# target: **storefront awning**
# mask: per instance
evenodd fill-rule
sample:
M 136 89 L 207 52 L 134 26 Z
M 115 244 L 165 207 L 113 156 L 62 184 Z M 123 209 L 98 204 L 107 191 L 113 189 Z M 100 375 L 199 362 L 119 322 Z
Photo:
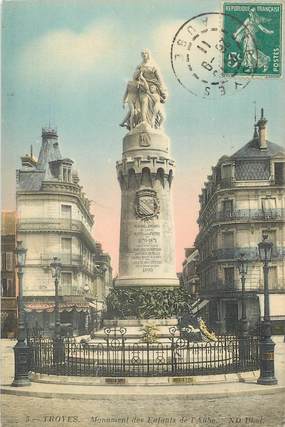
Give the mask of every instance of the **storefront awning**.
M 53 303 L 34 302 L 36 303 L 30 303 L 25 305 L 25 311 L 28 312 L 44 312 L 42 311 L 49 312 L 49 313 L 54 312 L 55 306 L 56 305 Z M 88 303 L 75 303 L 77 304 L 71 303 L 66 302 L 64 303 L 60 303 L 59 306 L 59 311 L 62 312 L 70 312 L 74 311 L 79 312 L 86 312 L 90 309 Z
M 285 294 L 270 294 L 269 296 L 270 308 L 270 315 L 272 320 L 280 320 L 285 319 Z M 263 318 L 264 312 L 264 295 L 260 293 L 259 297 L 260 307 L 261 318 Z

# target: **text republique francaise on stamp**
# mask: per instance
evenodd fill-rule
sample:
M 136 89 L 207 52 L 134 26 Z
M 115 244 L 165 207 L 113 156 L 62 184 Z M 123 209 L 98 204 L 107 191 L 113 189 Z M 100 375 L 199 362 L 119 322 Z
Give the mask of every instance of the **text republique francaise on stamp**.
M 240 3 L 228 2 L 223 4 L 223 13 L 215 12 L 203 13 L 188 20 L 179 28 L 174 37 L 171 48 L 171 62 L 173 71 L 179 83 L 191 93 L 208 99 L 236 93 L 247 86 L 253 77 L 281 77 L 282 31 L 282 3 Z

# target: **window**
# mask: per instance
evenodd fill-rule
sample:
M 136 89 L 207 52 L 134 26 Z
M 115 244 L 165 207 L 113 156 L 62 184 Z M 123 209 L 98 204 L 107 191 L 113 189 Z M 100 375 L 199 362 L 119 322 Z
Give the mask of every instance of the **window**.
M 1 254 L 1 268 L 2 272 L 6 270 L 6 254 L 7 253 L 3 252 Z
M 63 181 L 67 181 L 67 172 L 66 168 L 63 168 Z
M 72 293 L 72 273 L 70 272 L 62 272 L 61 275 L 61 279 L 60 294 L 63 295 L 71 295 Z
M 230 164 L 226 165 L 223 165 L 222 168 L 222 178 L 224 179 L 228 179 L 232 178 L 232 165 Z
M 5 297 L 7 293 L 7 280 L 6 278 L 2 278 L 1 281 L 1 296 Z
M 278 289 L 278 284 L 277 267 L 275 266 L 271 266 L 269 269 L 268 282 L 270 290 L 271 289 Z
M 10 297 L 15 296 L 13 290 L 13 281 L 12 279 L 2 278 L 1 285 L 1 296 L 6 297 Z
M 274 163 L 275 181 L 276 184 L 284 184 L 285 178 L 285 166 L 284 168 L 285 163 L 280 162 L 276 163 L 278 162 Z
M 231 231 L 227 232 L 224 232 L 223 235 L 223 247 L 224 249 L 233 248 L 234 246 L 234 233 Z
M 227 267 L 225 268 L 224 269 L 224 282 L 226 286 L 233 287 L 234 283 L 234 267 Z
M 276 199 L 274 198 L 266 197 L 268 198 L 264 198 L 261 200 L 262 204 L 262 208 L 263 214 L 265 218 L 273 218 L 276 213 Z
M 70 254 L 71 250 L 72 238 L 62 238 L 61 241 L 61 247 L 63 252 L 69 252 Z
M 71 217 L 72 209 L 70 205 L 61 205 L 61 217 L 65 219 L 71 219 Z
M 71 182 L 71 169 L 72 168 L 64 166 L 66 167 L 63 167 L 62 171 L 63 173 L 62 172 L 62 177 L 63 181 L 67 182 Z
M 71 262 L 72 244 L 72 238 L 62 238 L 61 241 L 61 248 L 62 252 L 61 257 L 61 262 L 64 264 L 70 264 Z
M 13 271 L 13 262 L 14 254 L 11 252 L 6 252 L 6 270 L 9 271 Z
M 219 184 L 221 180 L 221 168 L 219 167 L 217 167 L 216 172 L 216 183 Z
M 222 201 L 222 207 L 224 216 L 229 217 L 231 217 L 233 213 L 233 200 L 226 200 Z

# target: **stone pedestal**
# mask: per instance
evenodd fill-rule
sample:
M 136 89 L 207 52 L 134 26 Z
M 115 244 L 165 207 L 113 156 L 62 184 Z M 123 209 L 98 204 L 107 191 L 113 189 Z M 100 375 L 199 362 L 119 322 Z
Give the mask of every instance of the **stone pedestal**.
M 117 171 L 121 189 L 121 218 L 119 268 L 119 274 L 115 283 L 115 287 L 178 287 L 179 283 L 176 273 L 175 260 L 174 228 L 171 195 L 171 188 L 174 172 L 175 163 L 170 157 L 170 141 L 163 131 L 151 128 L 142 123 L 124 137 L 122 161 L 117 163 Z
M 147 326 L 156 326 L 156 333 L 157 341 L 161 343 L 165 343 L 169 344 L 170 342 L 169 338 L 170 334 L 169 328 L 177 326 L 178 322 L 177 319 L 171 318 L 169 319 L 141 319 L 119 320 L 104 320 L 103 325 L 103 329 L 99 330 L 94 334 L 94 338 L 88 342 L 98 343 L 102 343 L 106 342 L 107 335 L 105 331 L 105 328 L 109 329 L 110 331 L 108 335 L 111 340 L 115 338 L 120 340 L 123 336 L 127 344 L 131 344 L 143 342 L 142 338 L 143 336 L 143 329 Z M 120 333 L 120 330 L 124 330 L 123 334 Z M 177 336 L 179 335 L 177 331 Z

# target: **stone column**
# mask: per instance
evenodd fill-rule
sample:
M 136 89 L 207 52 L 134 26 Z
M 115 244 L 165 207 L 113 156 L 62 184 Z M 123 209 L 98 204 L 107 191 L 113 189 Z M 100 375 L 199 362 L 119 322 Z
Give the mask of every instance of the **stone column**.
M 175 260 L 174 228 L 171 195 L 172 181 L 174 173 L 175 162 L 170 158 L 170 141 L 163 131 L 151 128 L 142 123 L 124 137 L 122 161 L 117 162 L 117 172 L 121 190 L 121 214 L 119 274 L 115 283 L 115 287 L 178 287 L 179 283 L 176 273 Z

